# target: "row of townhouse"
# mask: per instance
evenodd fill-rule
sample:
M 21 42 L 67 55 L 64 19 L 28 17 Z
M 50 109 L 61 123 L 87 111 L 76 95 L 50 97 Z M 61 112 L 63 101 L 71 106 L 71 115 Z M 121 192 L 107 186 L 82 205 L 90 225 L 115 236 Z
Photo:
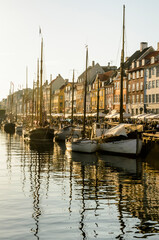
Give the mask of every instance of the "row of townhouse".
M 145 112 L 159 113 L 159 44 L 158 42 L 156 51 L 152 46 L 148 47 L 147 41 L 140 43 L 140 49 L 134 52 L 131 56 L 126 58 L 124 65 L 123 92 L 123 110 L 134 115 Z M 93 61 L 91 66 L 88 67 L 87 72 L 87 90 L 86 111 L 92 113 L 97 111 L 97 96 L 99 96 L 99 111 L 107 113 L 110 112 L 114 109 L 119 113 L 120 107 L 120 80 L 121 82 L 120 70 L 115 66 L 110 66 L 110 63 L 106 66 L 101 66 Z M 72 83 L 65 79 L 59 74 L 53 81 L 50 75 L 50 84 L 47 80 L 43 85 L 43 110 L 46 114 L 55 113 L 62 113 L 67 114 L 72 112 Z M 8 96 L 7 101 L 8 105 L 7 109 L 8 113 L 12 111 L 14 113 L 27 115 L 26 113 L 30 114 L 33 112 L 38 116 L 40 100 L 39 94 L 39 90 L 36 82 L 34 85 L 34 91 L 31 89 L 26 89 L 18 91 L 13 94 Z M 73 105 L 74 113 L 83 113 L 84 101 L 84 84 L 86 77 L 86 71 L 84 71 L 78 78 L 74 85 L 74 99 Z

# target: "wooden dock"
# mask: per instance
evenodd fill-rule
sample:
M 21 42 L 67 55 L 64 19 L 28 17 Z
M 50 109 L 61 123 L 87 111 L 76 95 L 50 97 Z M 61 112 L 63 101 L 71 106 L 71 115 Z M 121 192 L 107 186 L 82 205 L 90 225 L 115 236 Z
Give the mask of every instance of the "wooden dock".
M 143 142 L 147 144 L 147 143 L 152 142 L 159 142 L 159 132 L 155 132 L 157 133 L 143 133 L 142 138 Z

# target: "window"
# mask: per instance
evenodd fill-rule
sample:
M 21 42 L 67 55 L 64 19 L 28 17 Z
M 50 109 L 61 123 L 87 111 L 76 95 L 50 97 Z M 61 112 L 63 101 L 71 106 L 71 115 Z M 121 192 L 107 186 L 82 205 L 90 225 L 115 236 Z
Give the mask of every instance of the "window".
M 143 90 L 143 82 L 141 82 L 140 85 L 140 90 Z
M 137 83 L 136 86 L 136 91 L 139 91 L 139 83 Z
M 141 73 L 141 77 L 143 77 L 143 70 L 141 70 L 140 75 Z
M 126 94 L 124 94 L 124 102 L 126 102 Z
M 156 68 L 156 77 L 159 77 L 159 66 L 157 67 Z
M 135 84 L 132 84 L 132 91 L 135 91 Z
M 155 67 L 153 67 L 152 70 L 152 75 L 155 75 Z
M 152 94 L 152 103 L 155 103 L 155 94 Z
M 149 95 L 149 103 L 151 103 L 151 95 Z
M 152 88 L 155 88 L 155 80 L 153 80 L 152 83 Z
M 139 101 L 139 95 L 136 95 L 136 103 L 140 102 Z
M 126 88 L 126 81 L 124 81 L 123 88 Z
M 142 66 L 145 65 L 145 59 L 142 59 Z
M 135 95 L 132 95 L 132 104 L 136 103 L 135 102 Z
M 151 78 L 151 68 L 149 68 L 149 78 Z
M 151 81 L 149 81 L 148 84 L 148 89 L 151 89 Z
M 156 103 L 159 103 L 159 94 L 156 94 Z
M 143 94 L 141 94 L 140 97 L 140 102 L 143 103 Z
M 130 87 L 131 87 L 129 83 L 128 85 L 128 92 L 130 92 Z
M 139 71 L 136 72 L 136 77 L 139 78 Z
M 133 72 L 132 78 L 135 79 L 135 72 Z
M 159 80 L 156 80 L 156 88 L 159 88 Z
M 153 55 L 151 58 L 151 63 L 152 65 L 155 61 L 155 59 Z
M 136 109 L 136 115 L 138 115 L 138 109 Z
M 128 76 L 128 80 L 132 79 L 131 78 L 131 73 L 129 73 Z
M 148 103 L 148 96 L 146 94 L 145 99 L 145 103 Z

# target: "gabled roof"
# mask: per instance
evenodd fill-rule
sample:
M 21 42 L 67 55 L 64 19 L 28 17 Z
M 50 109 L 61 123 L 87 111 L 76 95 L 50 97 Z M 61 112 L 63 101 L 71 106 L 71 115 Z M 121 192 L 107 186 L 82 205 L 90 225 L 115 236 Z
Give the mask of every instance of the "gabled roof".
M 146 56 L 143 55 L 145 55 L 147 51 L 147 55 L 148 53 L 152 48 L 153 51 L 153 48 L 152 47 L 148 47 L 142 50 L 143 51 L 138 50 L 127 59 L 124 64 L 124 68 L 129 70 L 132 63 L 134 61 L 140 60 Z
M 159 55 L 159 51 L 154 51 L 145 56 L 145 60 L 146 59 L 150 60 L 152 58 L 150 57 L 155 57 Z

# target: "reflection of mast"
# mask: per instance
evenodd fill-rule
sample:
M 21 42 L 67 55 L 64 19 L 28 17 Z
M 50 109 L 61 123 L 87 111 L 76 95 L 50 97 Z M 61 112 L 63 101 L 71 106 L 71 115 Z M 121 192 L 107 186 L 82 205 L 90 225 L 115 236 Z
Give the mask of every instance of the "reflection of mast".
M 70 163 L 70 191 L 69 200 L 70 198 L 69 205 L 69 212 L 71 215 L 72 210 L 71 210 L 72 196 L 72 174 L 73 166 L 73 162 L 71 158 Z
M 118 216 L 119 220 L 121 227 L 120 226 L 121 233 L 115 238 L 122 239 L 122 235 L 126 234 L 125 233 L 124 230 L 126 226 L 125 225 L 124 221 L 123 220 L 122 205 L 123 202 L 122 191 L 123 186 L 120 182 L 119 185 L 119 200 L 118 204 L 119 218 Z
M 85 169 L 84 165 L 81 165 L 81 169 L 82 181 L 82 193 L 81 191 L 82 199 L 82 207 L 81 216 L 80 225 L 79 229 L 81 230 L 83 238 L 84 239 L 82 240 L 87 239 L 86 234 L 84 230 L 84 219 L 85 215 L 84 217 L 85 208 L 84 193 L 85 179 Z
M 34 168 L 33 172 L 35 172 L 35 174 L 33 177 L 32 173 L 32 168 L 31 170 L 30 168 L 31 178 L 35 177 L 33 178 L 35 179 L 30 179 L 32 185 L 33 197 L 33 208 L 34 212 L 33 212 L 32 216 L 35 221 L 35 225 L 36 225 L 35 229 L 32 229 L 33 233 L 34 231 L 34 237 L 35 235 L 37 239 L 39 239 L 38 235 L 39 227 L 39 218 L 41 214 L 41 212 L 39 204 L 40 192 L 39 194 L 40 188 L 40 169 L 41 171 L 40 164 L 40 155 L 38 154 L 36 154 L 36 158 L 34 162 L 34 164 L 35 170 Z M 32 160 L 32 154 L 31 156 L 31 162 Z

